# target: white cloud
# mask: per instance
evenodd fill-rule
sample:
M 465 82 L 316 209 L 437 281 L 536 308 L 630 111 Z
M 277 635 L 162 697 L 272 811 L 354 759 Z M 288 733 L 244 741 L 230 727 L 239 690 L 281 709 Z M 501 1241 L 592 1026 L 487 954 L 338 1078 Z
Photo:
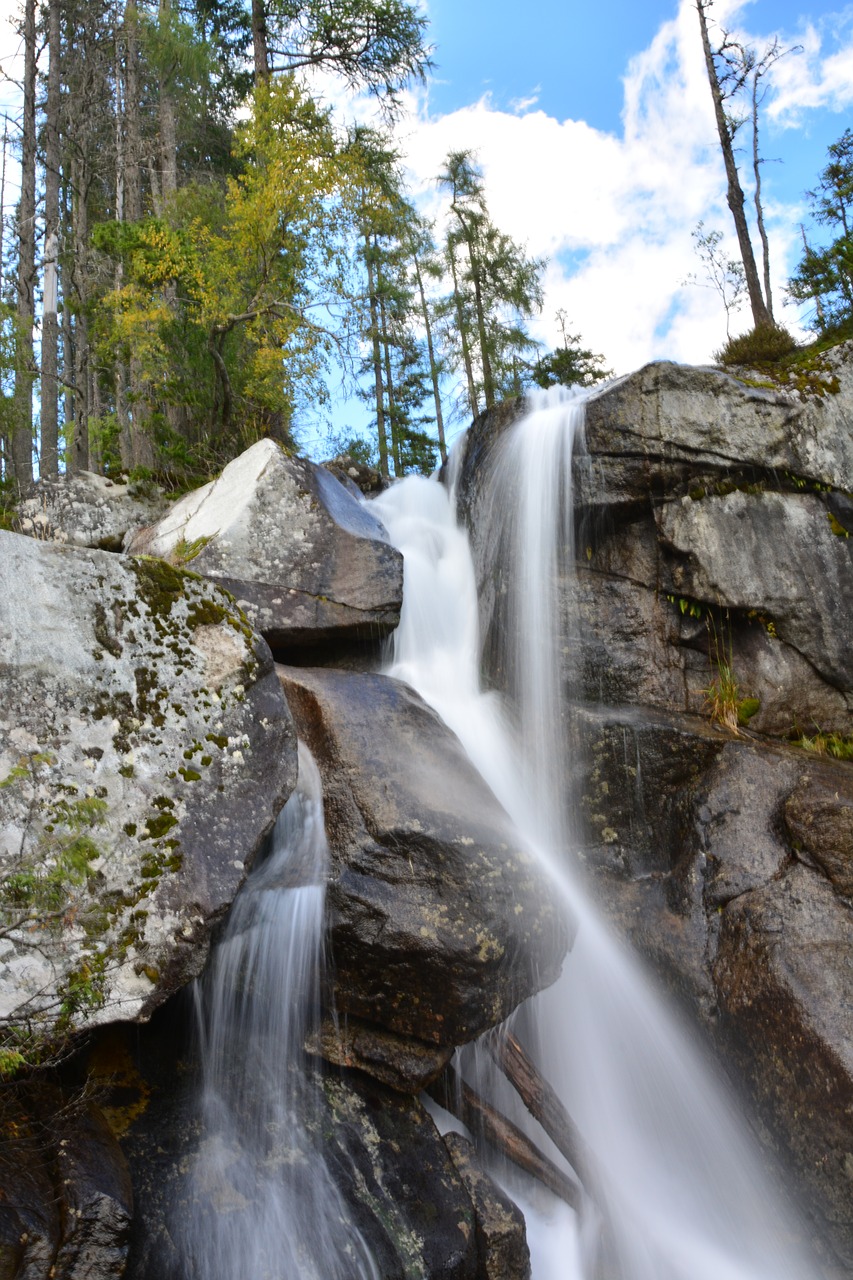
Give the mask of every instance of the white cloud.
M 442 205 L 434 180 L 449 149 L 471 148 L 477 152 L 483 169 L 490 210 L 496 222 L 536 254 L 549 256 L 544 313 L 534 330 L 551 345 L 559 336 L 553 317 L 558 307 L 566 308 L 574 328 L 621 373 L 655 357 L 705 362 L 725 339 L 725 312 L 714 290 L 682 284 L 690 273 L 700 271 L 690 233 L 700 219 L 725 233 L 724 253 L 738 257 L 725 197 L 725 185 L 693 0 L 681 0 L 676 16 L 661 27 L 651 44 L 626 67 L 621 135 L 602 132 L 579 120 L 558 120 L 538 108 L 511 113 L 496 109 L 489 97 L 446 115 L 431 115 L 426 96 L 407 125 L 404 143 L 419 199 L 435 214 Z M 779 62 L 772 106 L 781 119 L 818 105 L 849 100 L 853 46 L 845 46 L 825 56 L 819 33 L 809 28 L 807 55 Z M 796 258 L 799 208 L 768 200 L 766 212 L 775 256 L 777 300 Z M 732 27 L 744 4 L 717 5 L 720 21 Z M 746 310 L 735 321 L 735 329 L 748 326 Z

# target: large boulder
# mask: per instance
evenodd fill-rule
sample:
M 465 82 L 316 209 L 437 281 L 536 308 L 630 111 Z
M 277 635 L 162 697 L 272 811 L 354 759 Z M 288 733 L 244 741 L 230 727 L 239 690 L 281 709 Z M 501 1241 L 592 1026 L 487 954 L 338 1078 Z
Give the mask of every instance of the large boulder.
M 157 561 L 125 559 L 96 550 L 72 549 L 0 531 L 0 948 L 0 1022 L 12 1039 L 34 1032 L 47 1037 L 111 1020 L 146 1018 L 163 999 L 201 970 L 211 931 L 232 900 L 296 777 L 294 730 L 267 650 L 228 595 L 198 578 Z
M 15 512 L 15 530 L 42 541 L 53 541 L 75 546 L 119 551 L 131 534 L 160 518 L 169 506 L 160 489 L 149 482 L 128 482 L 85 471 L 39 480 L 20 501 Z
M 567 945 L 567 930 L 553 888 L 533 855 L 524 849 L 500 805 L 471 764 L 456 737 L 408 686 L 385 676 L 279 668 L 300 737 L 308 744 L 320 767 L 332 866 L 327 893 L 328 928 L 333 959 L 331 1000 L 340 1015 L 353 1016 L 408 1039 L 445 1047 L 465 1042 L 504 1019 L 522 1000 L 556 979 Z
M 191 562 L 193 570 L 222 584 L 234 594 L 250 621 L 276 651 L 297 651 L 321 642 L 374 640 L 397 626 L 402 597 L 402 557 L 389 543 L 383 526 L 354 494 L 325 468 L 286 454 L 273 440 L 261 440 L 227 466 L 217 480 L 183 497 L 161 521 L 138 534 L 128 546 L 132 554 L 147 553 L 180 563 Z

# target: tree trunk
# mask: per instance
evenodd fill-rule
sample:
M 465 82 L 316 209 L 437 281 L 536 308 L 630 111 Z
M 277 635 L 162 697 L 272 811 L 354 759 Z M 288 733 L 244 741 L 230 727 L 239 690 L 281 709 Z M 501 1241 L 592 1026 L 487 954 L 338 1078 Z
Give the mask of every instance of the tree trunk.
M 124 13 L 125 56 L 124 60 L 125 172 L 125 190 L 124 217 L 132 223 L 142 218 L 142 151 L 140 117 L 138 14 L 136 0 L 127 0 Z
M 384 357 L 385 381 L 387 397 L 392 456 L 395 478 L 402 475 L 402 465 L 400 443 L 400 428 L 399 417 L 395 400 L 390 351 L 391 346 L 387 326 L 385 301 L 380 285 L 379 294 L 379 306 L 381 329 L 381 345 Z
M 33 333 L 35 310 L 36 122 L 35 92 L 36 88 L 36 35 L 35 0 L 26 0 L 24 11 L 25 64 L 24 69 L 24 99 L 21 160 L 21 192 L 18 210 L 17 337 L 13 428 L 12 433 L 12 466 L 14 477 L 19 487 L 24 487 L 33 480 L 33 413 L 34 361 Z
M 753 144 L 754 196 L 757 225 L 762 246 L 764 289 L 764 297 L 771 323 L 774 323 L 770 272 L 769 243 L 765 225 L 761 195 L 761 164 L 758 141 L 758 75 L 756 71 L 752 84 L 752 122 Z
M 479 412 L 470 353 L 470 348 L 467 336 L 463 305 L 459 288 L 454 249 L 452 244 L 448 246 L 448 251 L 453 287 L 453 295 L 465 371 L 472 418 L 476 418 Z
M 45 144 L 45 231 L 41 387 L 41 439 L 40 472 L 42 476 L 58 475 L 59 401 L 58 358 L 59 350 L 58 293 L 58 268 L 60 213 L 60 59 L 61 53 L 60 0 L 50 0 L 48 15 L 48 40 L 49 60 L 46 111 Z
M 161 191 L 164 209 L 168 213 L 171 200 L 177 190 L 177 132 L 174 99 L 172 93 L 172 83 L 173 71 L 162 73 L 159 80 L 159 116 L 161 163 Z M 161 26 L 168 26 L 171 16 L 171 0 L 159 0 L 158 17 Z
M 438 376 L 438 369 L 434 351 L 432 332 L 419 263 L 415 254 L 413 259 L 427 341 L 427 347 L 434 398 L 439 445 L 442 462 L 446 462 L 447 454 Z
M 747 285 L 755 328 L 771 327 L 773 322 L 763 296 L 744 209 L 745 197 L 739 180 L 732 139 L 724 108 L 724 101 L 711 48 L 707 25 L 706 11 L 712 0 L 696 0 L 696 7 L 699 18 L 705 63 L 714 106 L 715 119 L 727 178 L 727 201 L 733 218 Z
M 368 288 L 371 324 L 372 361 L 374 373 L 374 379 L 380 471 L 384 477 L 389 477 L 387 438 L 386 434 L 384 410 L 384 394 L 379 329 L 379 321 L 372 247 L 369 235 L 365 234 L 365 257 L 368 279 Z
M 251 7 L 251 19 L 253 43 L 254 76 L 256 84 L 270 77 L 267 22 L 264 0 L 252 0 Z
M 89 469 L 88 429 L 89 409 L 89 349 L 86 305 L 88 298 L 88 177 L 86 162 L 79 157 L 72 162 L 72 204 L 74 281 L 77 304 L 74 331 L 74 432 L 67 458 L 67 470 L 75 472 Z

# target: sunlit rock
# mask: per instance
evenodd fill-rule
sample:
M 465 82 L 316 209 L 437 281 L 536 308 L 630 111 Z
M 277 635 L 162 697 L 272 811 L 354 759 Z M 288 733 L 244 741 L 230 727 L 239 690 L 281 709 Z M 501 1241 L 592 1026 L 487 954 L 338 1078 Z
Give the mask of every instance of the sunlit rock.
M 398 624 L 402 591 L 402 557 L 388 543 L 384 529 L 357 497 L 327 470 L 304 459 L 290 457 L 272 440 L 261 440 L 228 465 L 215 481 L 183 497 L 160 522 L 137 534 L 128 550 L 169 559 L 213 579 L 233 593 L 255 629 L 262 633 L 274 649 L 299 649 L 322 642 L 375 640 Z
M 33 1028 L 42 1037 L 112 1020 L 141 1018 L 202 969 L 211 929 L 227 908 L 295 779 L 295 740 L 268 649 L 224 592 L 158 561 L 124 559 L 96 550 L 71 549 L 0 531 L 0 917 L 0 1018 L 5 1028 Z

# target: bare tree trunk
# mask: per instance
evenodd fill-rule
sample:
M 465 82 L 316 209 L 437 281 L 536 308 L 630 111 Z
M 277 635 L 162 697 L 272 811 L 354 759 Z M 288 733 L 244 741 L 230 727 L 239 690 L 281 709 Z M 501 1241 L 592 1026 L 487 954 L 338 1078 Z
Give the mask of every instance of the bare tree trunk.
M 251 7 L 251 19 L 253 43 L 254 75 L 256 83 L 270 78 L 270 71 L 266 14 L 264 0 L 252 0 Z
M 171 199 L 177 191 L 177 135 L 174 99 L 172 93 L 172 72 L 161 74 L 159 82 L 159 115 L 161 162 L 161 190 L 164 206 L 168 209 Z M 171 16 L 171 0 L 159 0 L 159 19 L 161 26 L 168 26 Z
M 418 287 L 427 341 L 427 347 L 434 398 L 439 445 L 442 462 L 446 462 L 447 454 L 442 409 L 439 387 L 437 362 L 435 356 L 429 312 L 425 296 L 419 262 L 416 255 L 413 255 L 416 279 Z
M 139 55 L 138 38 L 138 14 L 136 0 L 127 0 L 124 13 L 125 56 L 124 61 L 125 82 L 124 87 L 125 147 L 125 218 L 133 223 L 142 217 L 142 149 L 140 119 Z
M 753 147 L 754 199 L 757 225 L 762 246 L 764 289 L 764 296 L 771 323 L 774 323 L 770 274 L 769 243 L 765 225 L 761 193 L 761 164 L 758 141 L 758 91 L 759 75 L 757 70 L 752 79 L 752 125 Z
M 773 322 L 764 299 L 754 255 L 744 208 L 745 198 L 739 179 L 730 128 L 725 112 L 723 96 L 711 48 L 707 25 L 706 10 L 713 0 L 696 0 L 706 68 L 714 106 L 715 117 L 727 180 L 727 201 L 733 218 L 746 280 L 747 287 L 755 328 L 771 327 Z
M 395 478 L 402 475 L 402 463 L 400 445 L 400 434 L 397 408 L 395 402 L 394 388 L 390 354 L 390 343 L 387 326 L 385 301 L 380 287 L 379 296 L 379 305 L 381 328 L 381 345 L 384 353 L 385 381 L 387 396 L 392 455 Z
M 24 14 L 25 63 L 24 70 L 24 100 L 21 161 L 21 192 L 18 210 L 17 338 L 13 428 L 12 433 L 12 468 L 17 485 L 22 488 L 33 479 L 33 415 L 34 357 L 33 334 L 35 310 L 36 120 L 35 92 L 36 86 L 36 39 L 35 0 L 26 0 Z
M 60 0 L 50 0 L 48 15 L 48 44 L 49 54 L 45 138 L 45 232 L 41 388 L 41 441 L 40 472 L 42 476 L 58 475 L 59 403 L 58 360 L 59 350 L 58 293 L 58 270 L 60 211 L 60 59 L 61 53 Z
M 86 162 L 79 157 L 72 162 L 72 225 L 75 293 L 77 301 L 74 331 L 74 431 L 67 461 L 67 470 L 75 472 L 89 469 L 88 429 L 89 409 L 89 349 L 86 307 L 88 296 L 88 177 Z
M 371 324 L 372 360 L 374 377 L 380 473 L 387 478 L 389 474 L 387 441 L 384 410 L 384 396 L 379 329 L 379 320 L 372 247 L 369 235 L 365 234 L 365 259 L 368 277 L 368 288 Z

